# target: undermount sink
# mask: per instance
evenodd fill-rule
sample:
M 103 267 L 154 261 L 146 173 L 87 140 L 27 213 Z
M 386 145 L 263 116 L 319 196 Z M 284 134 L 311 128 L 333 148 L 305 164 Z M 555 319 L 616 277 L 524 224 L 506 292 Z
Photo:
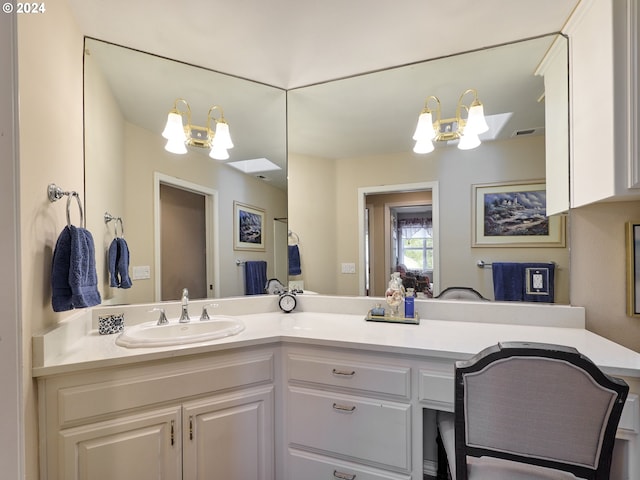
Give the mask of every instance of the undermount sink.
M 116 345 L 131 348 L 166 346 L 203 342 L 235 335 L 243 331 L 246 327 L 241 321 L 231 317 L 219 316 L 212 316 L 210 320 L 199 321 L 195 319 L 188 323 L 180 323 L 175 319 L 166 324 L 159 325 L 155 322 L 147 322 L 129 327 L 116 338 Z

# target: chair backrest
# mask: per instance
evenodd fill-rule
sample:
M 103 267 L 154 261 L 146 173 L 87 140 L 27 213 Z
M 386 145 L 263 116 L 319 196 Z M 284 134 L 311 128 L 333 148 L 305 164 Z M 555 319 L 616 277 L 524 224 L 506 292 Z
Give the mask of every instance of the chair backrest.
M 435 298 L 440 299 L 465 300 L 489 300 L 482 296 L 479 292 L 474 289 L 470 287 L 447 287 Z
M 491 457 L 568 472 L 583 479 L 608 479 L 616 431 L 629 388 L 623 380 L 607 376 L 592 362 L 574 348 L 547 344 L 515 342 L 506 342 L 487 348 L 468 361 L 456 362 L 455 405 L 456 480 L 467 480 L 467 457 Z

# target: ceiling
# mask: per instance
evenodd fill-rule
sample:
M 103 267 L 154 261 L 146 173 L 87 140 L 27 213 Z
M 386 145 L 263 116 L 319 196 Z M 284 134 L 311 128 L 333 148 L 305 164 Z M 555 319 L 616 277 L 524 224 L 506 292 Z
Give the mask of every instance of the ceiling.
M 445 0 L 401 0 L 373 2 L 369 0 L 192 0 L 188 2 L 168 0 L 68 0 L 83 34 L 141 50 L 288 89 L 371 71 L 560 31 L 579 0 Z
M 425 97 L 436 93 L 446 105 L 454 109 L 458 94 L 470 87 L 477 87 L 488 114 L 505 112 L 498 105 L 510 81 L 504 72 L 501 83 L 484 79 L 488 64 L 477 64 L 473 85 L 468 85 L 468 74 L 462 73 L 471 63 L 459 67 L 457 77 L 466 80 L 458 86 L 449 79 L 446 83 L 451 95 L 426 87 L 419 97 L 411 97 L 402 82 L 424 67 L 414 64 L 398 71 L 406 74 L 384 76 L 388 84 L 379 84 L 375 90 L 364 86 L 362 74 L 386 69 L 560 31 L 580 0 L 482 0 L 480 9 L 476 0 L 397 0 L 393 2 L 377 2 L 373 9 L 371 0 L 235 0 L 193 0 L 189 2 L 170 0 L 68 0 L 84 35 L 288 90 L 318 84 L 315 88 L 290 91 L 289 108 L 289 142 L 290 151 L 329 158 L 409 150 L 407 130 L 411 133 Z M 176 75 L 155 75 L 154 100 L 143 102 L 138 94 L 125 91 L 127 81 L 121 82 L 122 105 L 136 106 L 140 111 L 126 114 L 128 119 L 154 132 L 161 127 L 143 123 L 144 116 L 162 124 L 170 105 L 155 98 L 196 98 L 197 92 L 182 91 L 176 96 Z M 509 75 L 531 75 L 538 63 L 526 63 L 516 54 L 498 59 L 499 64 L 509 67 Z M 312 90 L 316 109 L 306 112 L 296 106 Z M 535 128 L 541 125 L 535 117 L 524 117 L 519 127 L 510 128 Z M 375 143 L 365 139 L 382 123 L 386 124 L 385 136 L 377 135 Z M 285 170 L 271 175 L 275 185 L 286 188 Z M 221 98 L 226 117 L 231 118 L 240 108 L 230 108 Z M 392 103 L 379 102 L 382 94 L 394 92 Z M 526 101 L 541 94 L 538 82 Z M 120 72 L 128 79 L 126 64 L 120 62 Z M 230 122 L 232 131 L 245 121 Z M 355 121 L 348 112 L 359 112 L 359 120 Z M 234 134 L 237 155 L 242 151 Z M 355 125 L 360 126 L 360 132 L 349 131 Z M 346 78 L 345 82 L 324 82 Z M 396 119 L 410 117 L 408 123 Z

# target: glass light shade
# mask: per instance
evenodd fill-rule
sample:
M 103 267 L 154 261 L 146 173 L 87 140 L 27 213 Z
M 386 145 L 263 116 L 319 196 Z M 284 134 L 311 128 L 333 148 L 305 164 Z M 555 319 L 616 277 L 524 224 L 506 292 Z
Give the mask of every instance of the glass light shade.
M 185 142 L 187 138 L 182 121 L 182 117 L 179 113 L 171 112 L 168 115 L 167 122 L 163 131 L 162 134 L 163 137 L 169 140 Z
M 212 145 L 220 146 L 221 148 L 228 149 L 235 147 L 230 136 L 229 126 L 226 122 L 218 121 L 216 125 L 215 135 L 213 140 Z
M 178 154 L 183 154 L 187 153 L 187 149 L 184 140 L 169 139 L 165 146 L 165 150 L 171 153 Z
M 416 128 L 416 129 L 412 138 L 419 142 L 423 140 L 433 140 L 436 135 L 433 125 L 432 115 L 431 112 L 424 112 L 420 114 Z
M 465 129 L 465 133 L 469 133 L 473 134 L 478 135 L 485 132 L 489 130 L 489 126 L 486 122 L 484 115 L 483 106 L 480 102 L 474 102 L 469 110 L 468 117 L 466 123 Z
M 458 148 L 462 150 L 468 150 L 473 149 L 479 146 L 481 142 L 477 134 L 469 133 L 465 129 L 465 133 L 461 136 L 458 144 Z
M 209 154 L 210 157 L 216 160 L 225 160 L 229 158 L 229 155 L 227 149 L 214 142 L 213 141 L 212 147 Z
M 434 151 L 434 145 L 432 139 L 418 139 L 415 145 L 413 151 L 418 154 L 426 154 Z

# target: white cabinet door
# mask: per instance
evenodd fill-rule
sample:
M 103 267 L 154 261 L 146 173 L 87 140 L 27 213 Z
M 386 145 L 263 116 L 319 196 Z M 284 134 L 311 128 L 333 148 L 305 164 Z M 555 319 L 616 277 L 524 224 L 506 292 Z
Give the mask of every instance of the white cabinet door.
M 243 391 L 235 394 L 215 396 L 183 404 L 184 442 L 183 466 L 185 479 L 194 480 L 222 479 L 227 480 L 274 480 L 274 434 L 273 421 L 274 403 L 273 386 Z
M 546 153 L 545 157 L 546 173 L 546 215 L 551 215 L 568 212 L 570 199 L 569 182 L 569 107 L 568 72 L 568 47 L 566 38 L 558 36 L 544 60 L 543 64 L 538 73 L 544 76 L 545 94 L 545 135 Z
M 95 423 L 64 430 L 59 433 L 61 456 L 59 479 L 72 480 L 182 480 L 180 420 L 180 406 L 167 408 L 154 410 L 113 420 Z

